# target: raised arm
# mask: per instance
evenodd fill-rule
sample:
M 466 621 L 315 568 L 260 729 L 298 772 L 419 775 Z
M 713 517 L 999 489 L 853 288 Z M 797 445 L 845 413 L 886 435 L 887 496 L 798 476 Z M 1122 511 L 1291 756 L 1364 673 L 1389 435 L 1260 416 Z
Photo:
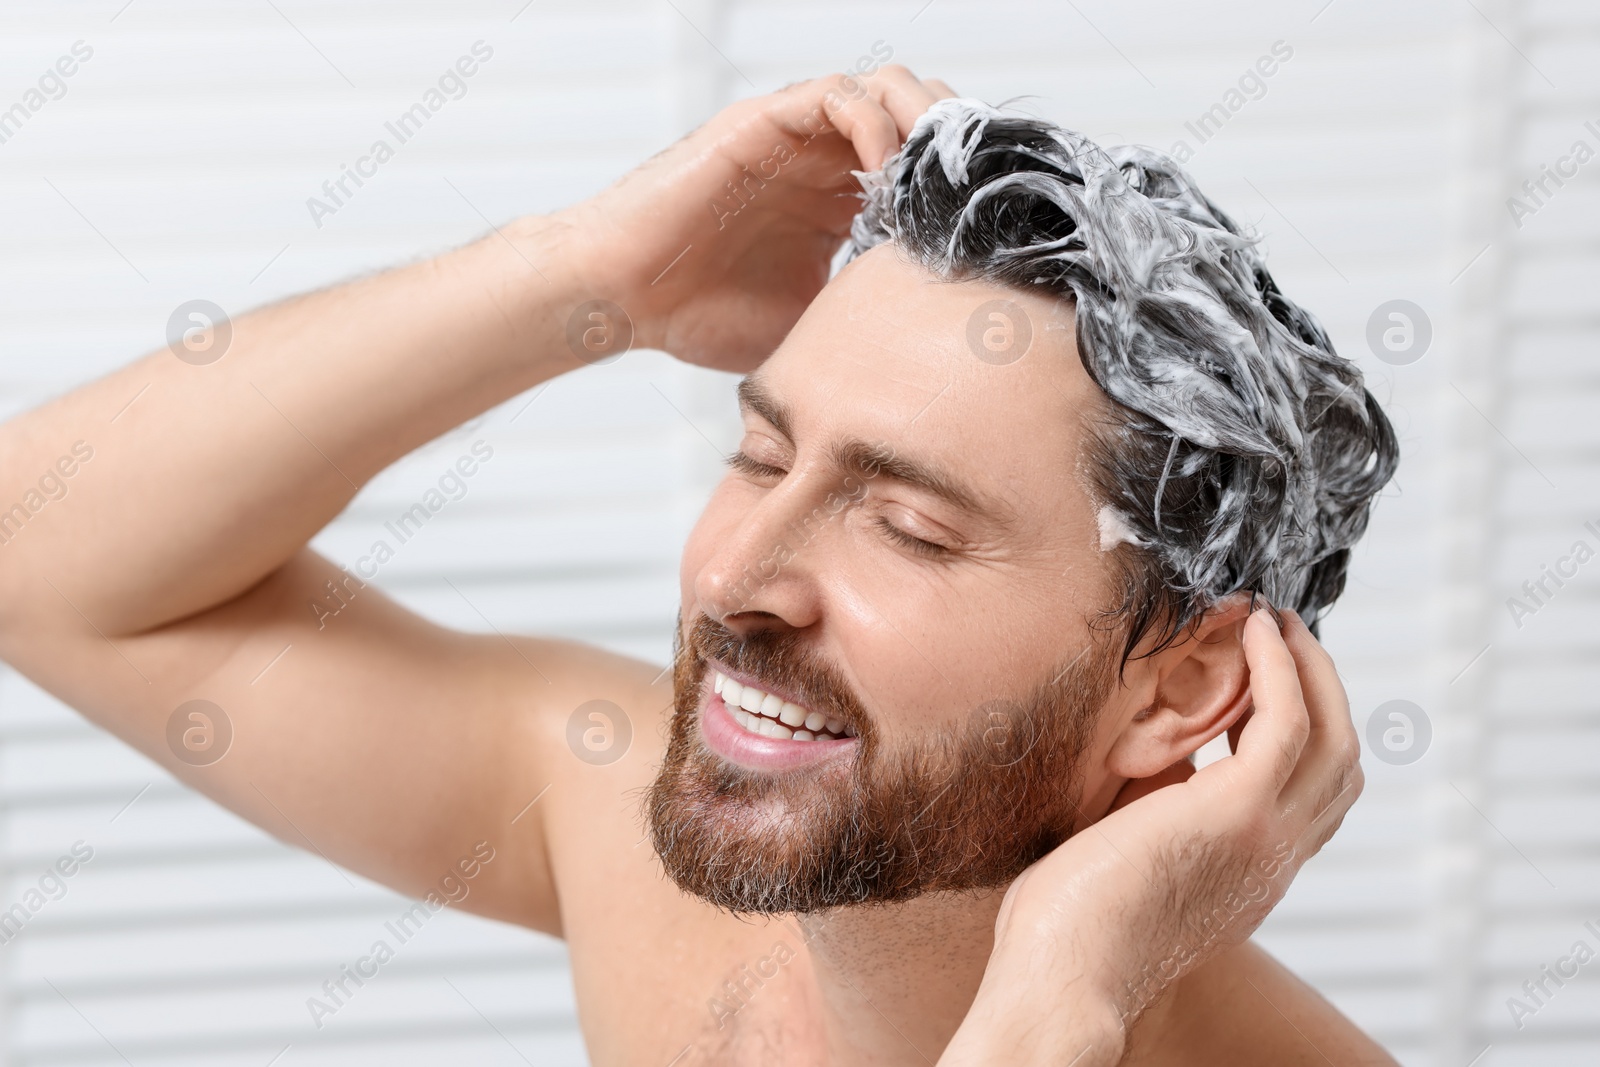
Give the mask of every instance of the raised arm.
M 494 238 L 425 262 L 255 311 L 232 322 L 232 342 L 215 362 L 193 366 L 163 349 L 7 424 L 0 433 L 0 478 L 14 501 L 79 440 L 86 455 L 61 502 L 7 526 L 0 561 L 0 611 L 6 635 L 74 607 L 110 637 L 148 632 L 236 597 L 288 562 L 378 471 L 442 432 L 544 379 L 580 364 L 559 342 L 560 309 L 576 304 L 570 271 L 551 269 L 543 279 L 517 253 L 553 269 L 548 223 L 530 219 L 506 228 L 519 249 Z
M 488 886 L 516 866 L 507 857 L 538 852 L 510 847 L 507 787 L 540 772 L 537 765 L 470 773 L 487 759 L 506 758 L 515 725 L 505 694 L 513 676 L 506 645 L 442 631 L 411 615 L 304 547 L 375 473 L 424 442 L 509 396 L 580 363 L 565 347 L 561 318 L 578 301 L 547 222 L 529 219 L 499 236 L 419 264 L 256 311 L 231 323 L 232 341 L 216 362 L 194 365 L 164 349 L 0 427 L 0 499 L 18 502 L 0 526 L 0 654 L 34 680 L 221 802 L 282 837 L 405 890 L 420 892 L 486 839 L 502 860 L 483 869 Z M 523 652 L 553 680 L 533 683 L 559 701 L 568 657 L 552 646 Z M 193 699 L 215 703 L 224 716 L 181 717 L 176 750 L 167 733 L 175 710 Z M 335 624 L 323 625 L 312 604 L 350 602 Z M 61 495 L 27 512 L 41 481 Z M 538 758 L 536 739 L 526 738 L 516 754 Z M 508 915 L 547 927 L 549 915 Z
M 553 217 L 523 219 L 448 255 L 256 311 L 233 321 L 227 350 L 213 362 L 189 362 L 164 349 L 0 427 L 0 501 L 21 503 L 0 520 L 0 658 L 223 803 L 282 837 L 403 890 L 420 893 L 484 839 L 503 857 L 478 876 L 470 907 L 547 930 L 560 927 L 537 814 L 509 822 L 536 791 L 576 761 L 556 759 L 564 718 L 579 702 L 603 696 L 627 708 L 647 703 L 654 669 L 563 642 L 485 639 L 445 631 L 409 614 L 368 587 L 324 630 L 310 602 L 350 592 L 352 579 L 305 546 L 374 474 L 419 445 L 503 400 L 601 354 L 631 327 L 635 347 L 661 347 L 693 361 L 735 370 L 752 368 L 780 339 L 826 279 L 828 261 L 856 207 L 850 170 L 879 164 L 934 96 L 906 71 L 887 68 L 868 83 L 829 78 L 734 106 L 603 194 Z M 226 757 L 208 764 L 168 738 L 175 710 L 194 699 L 222 707 L 234 736 Z

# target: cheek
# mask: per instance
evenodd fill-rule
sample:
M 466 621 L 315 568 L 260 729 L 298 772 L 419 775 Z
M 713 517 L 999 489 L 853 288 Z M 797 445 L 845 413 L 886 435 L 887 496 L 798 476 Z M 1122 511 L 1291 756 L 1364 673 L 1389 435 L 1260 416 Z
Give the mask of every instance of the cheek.
M 994 651 L 981 642 L 994 635 L 971 625 L 973 604 L 962 582 L 951 583 L 886 560 L 881 550 L 856 555 L 847 544 L 835 543 L 825 550 L 835 558 L 822 564 L 817 572 L 825 600 L 829 640 L 866 707 L 878 716 L 878 724 L 888 742 L 925 737 L 929 731 L 948 728 L 979 702 L 985 687 L 986 666 L 994 662 Z M 844 541 L 873 536 L 863 529 Z
M 1020 566 L 978 571 L 964 569 L 950 577 L 915 581 L 900 571 L 889 577 L 882 567 L 855 572 L 852 582 L 830 581 L 828 600 L 833 625 L 869 705 L 882 708 L 889 731 L 950 727 L 999 699 L 1015 699 L 1031 692 L 1075 658 L 1091 637 L 1085 618 L 1096 603 L 1092 584 L 1061 575 L 1061 566 Z

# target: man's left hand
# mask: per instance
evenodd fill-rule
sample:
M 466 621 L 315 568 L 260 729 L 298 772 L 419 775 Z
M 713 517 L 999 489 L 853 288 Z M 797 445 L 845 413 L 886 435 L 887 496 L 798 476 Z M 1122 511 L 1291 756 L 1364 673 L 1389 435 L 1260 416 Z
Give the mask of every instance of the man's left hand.
M 1113 1064 L 1121 1059 L 1131 1024 L 1174 982 L 1223 950 L 1248 938 L 1282 897 L 1298 868 L 1332 836 L 1363 787 L 1358 738 L 1334 663 L 1296 613 L 1285 611 L 1282 633 L 1269 612 L 1260 608 L 1248 619 L 1243 637 L 1254 709 L 1248 721 L 1235 729 L 1235 753 L 1198 771 L 1182 763 L 1154 778 L 1128 784 L 1111 814 L 1079 832 L 1022 874 L 1009 889 L 997 920 L 995 947 L 977 999 L 941 1064 L 979 1062 Z

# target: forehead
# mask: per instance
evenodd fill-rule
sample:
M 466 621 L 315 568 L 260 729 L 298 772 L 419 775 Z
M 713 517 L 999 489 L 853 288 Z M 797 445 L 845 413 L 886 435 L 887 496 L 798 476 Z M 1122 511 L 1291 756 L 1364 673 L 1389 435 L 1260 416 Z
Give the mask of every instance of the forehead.
M 1046 294 L 1023 292 L 984 281 L 947 281 L 908 259 L 895 247 L 885 243 L 855 260 L 824 288 L 777 351 L 755 376 L 761 390 L 781 407 L 800 451 L 829 448 L 840 439 L 853 439 L 885 445 L 897 454 L 955 474 L 965 483 L 1025 510 L 1027 497 L 1057 485 L 1062 491 L 1081 488 L 1077 463 L 1087 422 L 1104 410 L 1102 395 L 1082 367 L 1074 340 L 1072 305 Z

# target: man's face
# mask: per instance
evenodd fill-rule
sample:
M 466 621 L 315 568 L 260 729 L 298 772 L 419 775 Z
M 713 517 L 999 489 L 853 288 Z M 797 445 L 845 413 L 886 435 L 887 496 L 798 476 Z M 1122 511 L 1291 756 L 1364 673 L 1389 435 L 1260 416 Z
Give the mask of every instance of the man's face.
M 1001 886 L 1086 821 L 1082 804 L 1104 807 L 1102 710 L 1117 697 L 1115 641 L 1089 624 L 1113 595 L 1082 454 L 1088 427 L 1105 405 L 1075 352 L 1070 305 L 984 283 L 942 281 L 885 245 L 856 260 L 820 294 L 779 349 L 741 389 L 745 431 L 736 463 L 709 503 L 684 550 L 675 714 L 665 764 L 648 798 L 655 845 L 678 885 L 736 911 L 803 911 L 857 901 L 905 899 L 925 891 Z M 983 347 L 983 330 L 1006 325 L 979 307 L 998 299 L 1023 310 L 1032 338 L 1020 359 Z

